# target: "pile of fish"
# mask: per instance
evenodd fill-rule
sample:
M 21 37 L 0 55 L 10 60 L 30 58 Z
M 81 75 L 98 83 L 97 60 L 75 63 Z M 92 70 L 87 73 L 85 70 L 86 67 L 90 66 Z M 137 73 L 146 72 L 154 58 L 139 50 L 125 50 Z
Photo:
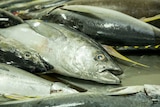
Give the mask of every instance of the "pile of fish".
M 70 77 L 92 81 L 105 84 L 122 84 L 119 76 L 123 74 L 123 70 L 114 59 L 113 56 L 126 60 L 141 66 L 147 67 L 148 66 L 129 60 L 115 51 L 114 48 L 118 50 L 123 46 L 138 47 L 146 47 L 159 49 L 160 45 L 160 30 L 159 28 L 123 13 L 113 10 L 94 6 L 82 5 L 74 4 L 75 0 L 40 0 L 30 1 L 12 0 L 7 2 L 3 0 L 0 4 L 0 26 L 0 74 L 1 78 L 0 87 L 0 94 L 4 97 L 12 99 L 27 99 L 38 98 L 44 96 L 55 96 L 52 94 L 61 95 L 68 96 L 77 94 L 81 95 L 78 91 L 61 82 L 52 82 L 38 77 L 38 74 L 54 73 Z M 133 88 L 137 92 L 132 92 L 132 87 L 127 91 L 123 88 L 114 89 L 114 91 L 107 91 L 105 95 L 101 93 L 103 97 L 110 95 L 114 95 L 131 94 L 139 92 L 139 86 L 134 86 L 137 88 Z M 148 88 L 141 86 L 140 89 L 144 94 Z M 153 95 L 160 95 L 159 90 Z M 154 87 L 159 88 L 159 86 L 151 86 L 148 87 Z M 87 93 L 81 96 L 91 95 Z M 52 103 L 52 105 L 57 105 L 59 104 Z M 77 106 L 76 104 L 71 106 Z M 147 92 L 146 96 L 148 96 Z

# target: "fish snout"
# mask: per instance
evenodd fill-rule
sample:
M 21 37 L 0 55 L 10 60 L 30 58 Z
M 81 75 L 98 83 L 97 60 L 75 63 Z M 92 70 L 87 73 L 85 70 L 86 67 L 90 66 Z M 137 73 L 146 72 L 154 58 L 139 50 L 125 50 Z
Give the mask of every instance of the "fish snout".
M 107 67 L 106 65 L 106 70 L 114 74 L 115 75 L 119 75 L 123 74 L 123 70 L 119 67 L 119 65 L 114 62 L 110 63 L 109 63 Z
M 113 64 L 106 64 L 102 65 L 99 65 L 99 68 L 97 69 L 99 69 L 97 74 L 96 75 L 99 80 L 100 83 L 111 84 L 120 84 L 121 82 L 121 81 L 117 76 L 117 75 L 121 75 L 123 72 L 121 68 L 117 65 Z
M 103 65 L 99 66 L 99 72 L 103 72 L 107 71 L 117 76 L 118 75 L 124 74 L 123 73 L 123 72 L 121 68 L 117 65 L 113 64 L 109 64 L 111 65 Z
M 121 82 L 121 80 L 113 74 L 110 72 L 106 70 L 102 72 L 99 72 L 98 77 L 100 81 L 99 82 L 107 84 L 120 84 Z

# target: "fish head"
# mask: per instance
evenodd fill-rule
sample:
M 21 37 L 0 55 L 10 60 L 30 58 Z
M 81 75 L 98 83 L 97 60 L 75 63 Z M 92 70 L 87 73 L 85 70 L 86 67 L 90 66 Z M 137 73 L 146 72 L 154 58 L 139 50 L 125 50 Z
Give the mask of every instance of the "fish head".
M 48 72 L 46 71 L 53 68 L 53 66 L 46 62 L 38 53 L 33 50 L 28 50 L 26 49 L 25 51 L 21 50 L 16 50 L 16 52 L 15 52 L 18 58 L 19 57 L 23 63 L 19 64 L 22 69 L 35 73 L 39 73 Z
M 41 58 L 43 57 L 39 55 L 39 53 L 31 48 L 29 48 L 25 45 L 24 45 L 21 43 L 13 39 L 4 37 L 3 35 L 0 35 L 0 55 L 1 53 L 0 62 L 2 63 L 6 63 L 22 69 L 33 73 L 40 73 L 48 71 L 48 70 L 53 68 L 53 66 L 46 62 L 44 58 Z
M 80 73 L 81 78 L 87 78 L 85 79 L 91 80 L 102 83 L 111 84 L 120 84 L 121 81 L 120 80 L 116 75 L 119 75 L 123 73 L 120 67 L 114 62 L 109 54 L 101 48 L 97 47 L 98 48 L 94 47 L 83 46 L 77 50 L 77 53 L 75 59 L 77 68 L 81 68 L 81 75 Z

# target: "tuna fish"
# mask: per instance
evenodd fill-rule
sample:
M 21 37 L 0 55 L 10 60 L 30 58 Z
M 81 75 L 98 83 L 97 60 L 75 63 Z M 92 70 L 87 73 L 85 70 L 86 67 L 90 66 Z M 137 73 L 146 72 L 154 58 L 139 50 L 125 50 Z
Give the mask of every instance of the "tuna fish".
M 160 1 L 158 0 L 71 0 L 65 4 L 72 5 L 87 5 L 101 7 L 109 9 L 111 9 L 122 12 L 123 13 L 127 14 L 136 18 L 148 17 L 152 17 L 158 14 L 160 14 L 159 9 L 160 11 Z
M 160 43 L 160 29 L 134 18 L 130 16 L 124 14 L 117 11 L 92 6 L 76 5 L 71 5 L 69 6 L 64 6 L 50 10 L 48 14 L 39 13 L 37 16 L 37 18 L 50 22 L 56 23 L 63 24 L 69 27 L 71 27 L 80 31 L 88 35 L 92 38 L 99 42 L 107 45 L 118 46 L 138 46 L 155 45 L 159 45 Z
M 16 26 L 3 29 L 0 29 L 0 34 L 8 38 L 11 38 L 16 40 L 20 42 L 26 46 L 35 50 L 50 64 L 54 66 L 54 72 L 64 75 L 83 79 L 96 81 L 101 83 L 116 84 L 120 84 L 120 82 L 119 78 L 114 75 L 118 75 L 122 74 L 122 71 L 117 64 L 113 61 L 111 57 L 97 42 L 81 33 L 69 28 L 62 25 L 59 25 L 51 23 L 47 23 L 42 21 L 34 20 L 30 20 L 23 24 L 20 24 Z
M 30 106 L 31 107 L 41 106 L 45 106 L 62 107 L 109 107 L 133 107 L 159 107 L 160 105 L 160 96 L 159 91 L 160 93 L 159 86 L 157 85 L 145 85 L 143 86 L 137 86 L 121 87 L 116 89 L 112 89 L 112 91 L 114 90 L 115 94 L 117 91 L 117 94 L 113 95 L 109 94 L 107 95 L 108 92 L 107 91 L 99 92 L 91 92 L 77 93 L 70 95 L 62 95 L 56 96 L 58 95 L 47 97 L 45 97 L 40 99 L 36 99 L 19 101 L 15 101 L 3 103 L 0 105 L 3 107 L 11 107 L 9 106 L 16 107 L 22 107 L 20 106 L 26 107 Z
M 22 70 L 9 65 L 4 64 L 0 63 L 0 88 L 0 94 L 3 95 L 9 95 L 16 94 L 24 96 L 38 97 L 50 95 L 56 93 L 76 93 L 79 92 L 75 90 L 60 82 L 51 82 L 47 80 L 41 78 L 28 72 Z

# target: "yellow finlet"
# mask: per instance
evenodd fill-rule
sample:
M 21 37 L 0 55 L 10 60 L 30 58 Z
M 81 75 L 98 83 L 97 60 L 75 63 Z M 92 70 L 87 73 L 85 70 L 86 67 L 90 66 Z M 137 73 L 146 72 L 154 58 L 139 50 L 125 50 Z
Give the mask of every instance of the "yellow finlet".
M 125 49 L 129 48 L 127 47 L 129 46 L 124 46 Z
M 151 47 L 152 46 L 148 45 L 143 47 L 145 48 L 146 49 L 147 49 Z
M 114 49 L 113 48 L 113 47 L 105 45 L 102 45 L 105 50 L 111 55 L 115 57 L 123 60 L 126 61 L 133 63 L 137 65 L 145 67 L 149 67 L 149 66 L 136 62 L 124 56 L 119 53 Z
M 160 14 L 152 17 L 150 17 L 146 18 L 144 17 L 139 20 L 141 20 L 145 22 L 149 22 L 160 19 Z
M 160 45 L 156 45 L 155 48 L 156 49 L 160 47 Z
M 134 46 L 135 49 L 138 49 L 140 47 L 138 46 Z

